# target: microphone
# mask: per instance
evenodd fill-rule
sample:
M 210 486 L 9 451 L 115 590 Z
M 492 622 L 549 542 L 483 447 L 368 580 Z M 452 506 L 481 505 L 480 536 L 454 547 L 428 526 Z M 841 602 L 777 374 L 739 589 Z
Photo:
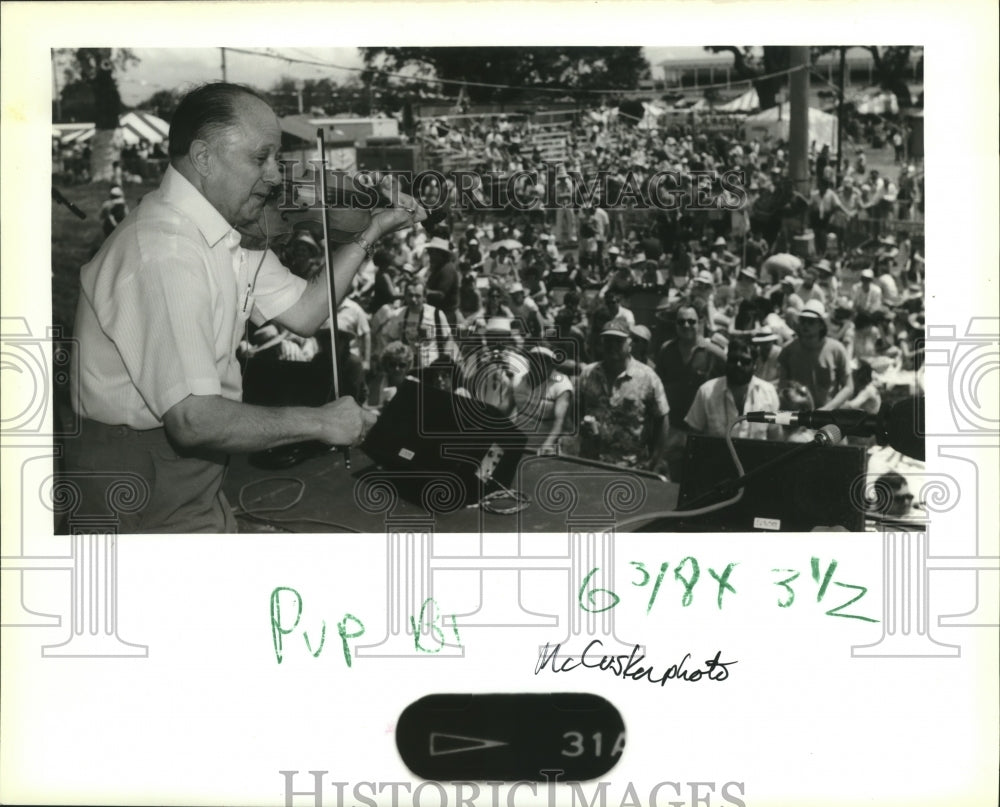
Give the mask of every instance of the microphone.
M 864 436 L 873 436 L 877 427 L 877 417 L 861 410 L 815 410 L 764 412 L 750 412 L 746 417 L 748 422 L 774 424 L 785 426 L 802 426 L 813 429 L 818 429 L 828 425 L 837 426 L 845 435 Z
M 925 457 L 924 396 L 909 396 L 894 403 L 885 403 L 876 416 L 860 410 L 843 409 L 835 410 L 809 410 L 794 412 L 751 412 L 746 415 L 747 422 L 775 424 L 785 426 L 799 425 L 816 429 L 829 425 L 836 426 L 845 435 L 866 437 L 874 436 L 879 445 L 887 445 L 907 456 L 923 461 Z
M 76 216 L 81 219 L 86 219 L 88 215 L 84 212 L 72 202 L 63 195 L 56 187 L 52 186 L 51 193 L 53 200 L 65 206 Z

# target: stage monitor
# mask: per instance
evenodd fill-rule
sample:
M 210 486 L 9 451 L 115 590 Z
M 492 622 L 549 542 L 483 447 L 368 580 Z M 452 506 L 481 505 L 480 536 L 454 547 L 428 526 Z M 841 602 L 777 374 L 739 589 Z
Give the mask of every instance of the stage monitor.
M 384 409 L 360 448 L 383 469 L 400 472 L 398 491 L 403 498 L 424 504 L 422 492 L 432 474 L 446 474 L 461 480 L 466 503 L 478 502 L 483 494 L 511 484 L 527 443 L 527 436 L 516 429 L 510 420 L 476 400 L 442 391 L 412 380 L 402 385 Z M 408 481 L 406 472 L 413 472 Z
M 843 527 L 851 531 L 864 531 L 866 510 L 852 500 L 851 487 L 866 474 L 867 455 L 864 447 L 838 445 L 810 447 L 808 451 L 775 466 L 748 481 L 743 498 L 735 505 L 706 515 L 677 519 L 661 519 L 644 527 L 641 531 L 690 532 L 810 531 L 818 527 Z M 735 479 L 738 475 L 723 438 L 690 435 L 686 444 L 677 508 L 681 511 L 695 503 L 699 506 L 727 498 L 719 493 L 706 502 L 702 497 L 724 481 Z M 735 439 L 734 447 L 747 473 L 797 448 L 802 444 L 743 439 Z

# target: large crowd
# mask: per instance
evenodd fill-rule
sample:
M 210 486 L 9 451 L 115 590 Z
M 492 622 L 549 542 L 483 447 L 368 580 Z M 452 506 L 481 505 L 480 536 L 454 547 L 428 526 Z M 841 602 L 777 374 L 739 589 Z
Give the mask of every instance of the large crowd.
M 490 198 L 489 180 L 518 173 L 518 199 L 538 198 L 539 204 L 485 211 L 457 204 L 442 225 L 402 231 L 380 245 L 336 315 L 340 390 L 371 409 L 381 410 L 407 378 L 477 398 L 532 434 L 540 451 L 565 453 L 658 472 L 679 481 L 687 434 L 724 436 L 739 416 L 751 411 L 851 408 L 877 412 L 881 404 L 922 390 L 923 262 L 919 222 L 923 206 L 922 176 L 901 154 L 896 177 L 868 168 L 863 149 L 851 148 L 839 167 L 828 147 L 810 149 L 811 194 L 797 194 L 789 178 L 787 143 L 738 137 L 736 132 L 621 129 L 593 118 L 569 128 L 566 162 L 552 172 L 532 144 L 532 125 L 495 117 L 430 131 L 451 149 L 463 152 L 482 175 L 481 198 Z M 268 403 L 315 402 L 330 393 L 329 337 L 302 339 L 267 323 L 240 347 L 248 363 L 246 400 Z M 616 190 L 660 172 L 674 172 L 681 204 L 671 210 L 615 205 Z M 324 250 L 316 232 L 303 227 L 281 246 L 282 262 L 306 279 L 319 271 Z M 710 206 L 696 205 L 691 172 L 743 171 L 742 194 L 715 182 Z M 743 422 L 737 437 L 791 441 L 812 439 L 808 430 Z M 286 446 L 271 461 L 294 461 Z M 431 195 L 456 194 L 454 188 L 430 188 Z M 555 210 L 540 202 L 557 198 Z
M 80 272 L 80 293 L 73 334 L 80 344 L 73 407 L 85 423 L 78 439 L 67 441 L 65 467 L 94 481 L 88 496 L 99 496 L 97 471 L 132 472 L 148 482 L 152 499 L 125 530 L 228 531 L 238 526 L 221 488 L 229 453 L 248 453 L 258 465 L 282 468 L 329 447 L 358 445 L 378 418 L 413 417 L 392 403 L 410 400 L 417 384 L 476 400 L 455 409 L 492 413 L 488 427 L 519 428 L 534 450 L 663 475 L 682 483 L 689 435 L 789 442 L 812 440 L 810 430 L 745 418 L 750 412 L 849 408 L 872 413 L 923 389 L 923 182 L 903 148 L 886 172 L 885 149 L 869 165 L 855 143 L 842 163 L 823 144 L 809 148 L 807 181 L 797 158 L 793 175 L 787 143 L 743 134 L 715 119 L 658 130 L 625 125 L 599 111 L 543 128 L 498 116 L 453 120 L 432 132 L 466 160 L 443 172 L 377 178 L 384 205 L 368 211 L 342 210 L 324 224 L 320 206 L 269 211 L 270 200 L 283 196 L 282 125 L 265 99 L 245 87 L 215 82 L 188 92 L 170 121 L 169 162 L 159 185 L 130 214 L 119 182 L 100 208 L 106 240 Z M 868 465 L 904 473 L 899 462 L 871 451 Z M 340 304 L 329 311 L 330 285 Z M 288 226 L 270 227 L 271 213 Z

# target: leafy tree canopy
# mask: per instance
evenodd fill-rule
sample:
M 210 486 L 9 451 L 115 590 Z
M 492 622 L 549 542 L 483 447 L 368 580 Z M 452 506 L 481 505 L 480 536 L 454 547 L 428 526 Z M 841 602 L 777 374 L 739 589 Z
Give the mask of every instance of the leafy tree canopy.
M 641 79 L 650 78 L 650 69 L 640 47 L 584 47 L 379 47 L 360 48 L 367 70 L 362 79 L 377 87 L 384 87 L 397 80 L 385 74 L 404 71 L 416 77 L 436 78 L 460 83 L 440 86 L 440 92 L 450 96 L 457 96 L 461 82 L 467 82 L 466 93 L 472 103 L 517 101 L 527 92 L 549 89 L 567 89 L 585 97 L 592 90 L 615 89 L 634 90 Z M 505 85 L 501 87 L 476 85 Z

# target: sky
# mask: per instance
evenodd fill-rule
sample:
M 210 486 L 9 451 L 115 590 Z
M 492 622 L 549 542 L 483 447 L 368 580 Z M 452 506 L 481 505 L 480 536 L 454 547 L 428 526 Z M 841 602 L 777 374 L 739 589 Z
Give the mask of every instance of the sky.
M 186 85 L 222 78 L 220 48 L 137 48 L 133 50 L 141 62 L 132 66 L 119 79 L 119 88 L 125 105 L 133 105 L 145 99 L 158 90 L 182 88 Z M 319 61 L 355 69 L 355 71 L 291 63 L 256 55 L 250 55 L 226 49 L 227 78 L 231 81 L 249 84 L 267 89 L 281 76 L 304 79 L 317 79 L 330 76 L 341 82 L 353 76 L 362 65 L 360 54 L 357 48 L 296 47 L 285 45 L 274 47 L 272 51 L 288 57 Z M 713 54 L 707 52 L 699 46 L 674 46 L 670 47 L 643 47 L 644 55 L 654 68 L 661 61 L 668 58 L 687 59 L 713 58 Z

